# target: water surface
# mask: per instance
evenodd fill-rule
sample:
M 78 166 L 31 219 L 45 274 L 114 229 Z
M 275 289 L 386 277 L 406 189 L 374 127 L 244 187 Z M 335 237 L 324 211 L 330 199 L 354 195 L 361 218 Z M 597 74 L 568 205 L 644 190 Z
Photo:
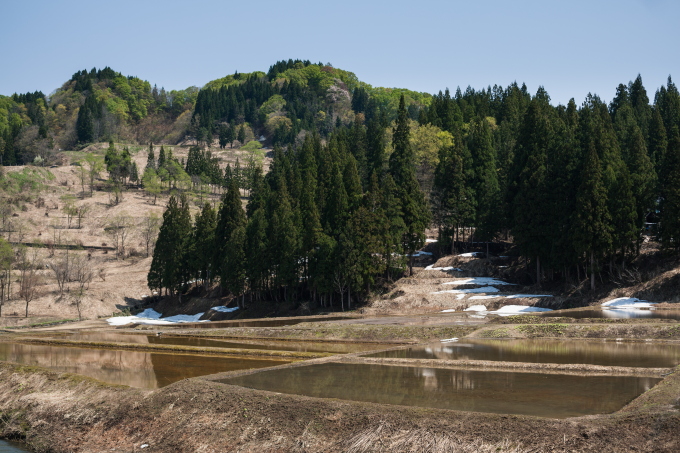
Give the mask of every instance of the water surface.
M 131 351 L 39 345 L 29 345 L 0 342 L 0 360 L 49 368 L 56 371 L 78 374 L 94 378 L 109 383 L 149 389 L 159 388 L 183 379 L 223 372 L 280 365 L 291 362 L 282 360 L 227 358 L 226 357 Z
M 544 317 L 569 317 L 577 319 L 595 318 L 596 319 L 608 318 L 613 319 L 638 319 L 642 318 L 653 319 L 665 319 L 680 320 L 680 310 L 672 309 L 668 310 L 664 309 L 605 309 L 594 308 L 596 309 L 585 309 L 563 310 L 559 312 L 545 312 L 537 315 Z
M 10 453 L 27 452 L 31 450 L 24 448 L 22 444 L 10 441 L 0 440 L 0 453 Z
M 376 365 L 328 363 L 260 372 L 223 380 L 219 382 L 269 391 L 325 398 L 331 398 L 389 404 L 496 413 L 529 415 L 556 418 L 615 412 L 661 380 L 657 378 L 622 376 L 582 376 L 550 374 L 463 370 Z
M 464 340 L 454 343 L 437 343 L 398 350 L 370 354 L 369 357 L 418 359 L 475 360 L 539 363 L 584 364 L 610 366 L 663 368 L 675 366 L 680 363 L 680 345 L 670 344 L 658 344 L 643 342 L 607 342 L 560 340 Z
M 71 340 L 105 342 L 120 342 L 152 345 L 156 344 L 207 347 L 247 349 L 308 352 L 351 353 L 385 348 L 384 345 L 365 343 L 329 343 L 294 341 L 262 341 L 258 342 L 234 341 L 199 337 L 181 336 L 129 334 L 114 332 L 86 332 L 72 334 L 61 338 L 65 338 Z

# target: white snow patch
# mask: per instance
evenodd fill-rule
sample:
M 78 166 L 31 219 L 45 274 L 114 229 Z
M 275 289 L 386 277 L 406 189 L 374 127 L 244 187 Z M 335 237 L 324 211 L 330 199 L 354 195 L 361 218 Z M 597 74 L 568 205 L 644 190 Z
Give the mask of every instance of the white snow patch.
M 433 265 L 430 265 L 426 267 L 425 270 L 429 270 L 448 271 L 452 271 L 463 272 L 463 270 L 462 269 L 449 266 L 450 267 L 433 267 Z
M 227 308 L 229 307 L 223 306 L 219 306 L 215 307 L 212 307 L 211 309 L 218 312 L 226 313 L 230 313 L 235 311 L 239 309 L 239 307 Z
M 497 288 L 489 286 L 485 287 L 475 288 L 468 289 L 447 290 L 435 292 L 432 294 L 441 294 L 446 293 L 459 294 L 482 293 L 491 293 L 500 292 Z
M 508 316 L 525 313 L 534 312 L 541 312 L 552 311 L 551 309 L 536 307 L 516 305 L 506 305 L 495 311 L 491 311 L 490 313 L 495 314 L 502 316 Z
M 176 323 L 189 322 L 206 322 L 199 319 L 205 313 L 200 313 L 193 315 L 177 315 L 161 319 L 162 314 L 150 308 L 148 308 L 136 316 L 116 317 L 108 318 L 107 321 L 110 326 L 120 326 L 132 323 L 135 323 L 147 325 L 168 325 Z
M 537 298 L 550 297 L 554 297 L 551 295 L 546 295 L 526 294 L 515 294 L 513 295 L 512 295 L 504 296 L 509 299 L 522 298 Z
M 446 310 L 442 310 L 441 313 L 449 313 L 456 312 L 456 310 L 454 309 L 444 309 Z
M 466 253 L 460 254 L 457 256 L 464 257 L 473 257 L 480 256 L 483 254 L 480 252 L 470 252 Z
M 431 256 L 434 254 L 430 252 L 418 251 L 411 255 L 410 256 L 416 257 L 427 256 Z
M 481 300 L 492 299 L 500 297 L 504 297 L 503 296 L 495 295 L 478 295 L 474 296 L 471 296 L 470 299 L 473 300 Z
M 458 338 L 451 338 L 449 339 L 445 339 L 439 340 L 443 343 L 455 342 L 458 341 Z
M 436 239 L 429 239 L 429 238 L 424 242 L 429 243 L 436 243 L 439 241 Z
M 463 311 L 465 311 L 482 312 L 487 311 L 486 306 L 484 305 L 472 305 L 474 306 L 470 306 Z
M 514 285 L 514 284 L 502 281 L 494 278 L 486 277 L 475 277 L 471 278 L 460 279 L 455 281 L 443 283 L 445 285 L 454 285 L 458 286 L 463 285 L 475 285 L 479 286 L 490 285 Z
M 609 307 L 621 309 L 632 308 L 652 308 L 656 303 L 649 302 L 635 298 L 621 297 L 600 304 L 604 307 Z

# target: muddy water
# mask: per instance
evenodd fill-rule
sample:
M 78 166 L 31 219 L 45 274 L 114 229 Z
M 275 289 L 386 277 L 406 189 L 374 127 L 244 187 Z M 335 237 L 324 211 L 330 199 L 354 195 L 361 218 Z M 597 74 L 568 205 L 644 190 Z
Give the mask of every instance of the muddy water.
M 577 319 L 594 318 L 598 319 L 602 318 L 621 319 L 636 319 L 640 318 L 655 319 L 665 319 L 680 320 L 680 310 L 670 309 L 671 310 L 659 309 L 655 310 L 645 309 L 576 309 L 574 310 L 562 310 L 558 312 L 546 312 L 537 315 L 544 317 L 569 317 Z
M 123 351 L 6 343 L 0 343 L 0 360 L 29 365 L 34 365 L 49 368 L 56 371 L 74 373 L 90 377 L 113 384 L 119 384 L 148 389 L 159 388 L 183 379 L 228 371 L 266 367 L 288 363 L 290 361 L 254 359 L 242 359 L 182 354 L 148 353 L 133 351 Z
M 26 452 L 30 451 L 22 446 L 21 444 L 13 442 L 8 441 L 0 440 L 0 453 L 11 453 Z
M 329 321 L 346 320 L 348 317 L 317 316 L 319 317 L 308 317 L 300 319 L 294 318 L 278 319 L 274 318 L 270 319 L 260 319 L 237 321 L 217 321 L 197 323 L 178 323 L 171 327 L 178 328 L 217 328 L 240 327 L 281 327 L 294 325 L 306 322 L 322 322 Z
M 305 352 L 315 352 L 348 353 L 384 349 L 384 345 L 361 343 L 326 343 L 304 342 L 278 342 L 274 341 L 258 342 L 236 342 L 225 340 L 196 337 L 185 337 L 161 335 L 161 337 L 154 335 L 125 334 L 114 332 L 88 332 L 59 337 L 71 340 L 106 342 L 119 342 L 145 344 L 158 344 L 205 347 L 233 348 Z
M 370 354 L 369 357 L 461 360 L 480 360 L 537 363 L 586 364 L 609 366 L 662 368 L 675 366 L 680 363 L 680 345 L 619 342 L 599 342 L 547 340 L 481 340 L 477 341 L 461 340 L 460 342 L 443 344 L 439 343 L 399 350 Z
M 261 372 L 224 380 L 220 382 L 257 389 L 325 398 L 333 398 L 389 404 L 496 413 L 518 414 L 557 418 L 614 412 L 656 384 L 661 379 L 624 376 L 584 376 L 488 371 L 450 370 L 427 368 L 358 364 L 328 363 Z

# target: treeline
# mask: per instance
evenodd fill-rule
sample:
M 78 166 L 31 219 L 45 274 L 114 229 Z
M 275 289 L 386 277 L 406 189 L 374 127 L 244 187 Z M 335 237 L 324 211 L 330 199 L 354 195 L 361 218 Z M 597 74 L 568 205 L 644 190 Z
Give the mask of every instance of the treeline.
M 271 171 L 264 177 L 257 171 L 248 205 L 244 211 L 236 181 L 232 180 L 217 212 L 207 203 L 192 222 L 186 197 L 171 197 L 165 212 L 148 278 L 150 288 L 181 295 L 194 282 L 217 282 L 244 303 L 246 293 L 254 300 L 265 298 L 277 301 L 311 299 L 323 306 L 351 307 L 353 302 L 363 300 L 377 281 L 402 272 L 408 256 L 423 245 L 430 214 L 415 175 L 414 154 L 409 141 L 409 117 L 402 97 L 393 133 L 392 154 L 386 158 L 383 129 L 373 131 L 359 122 L 336 130 L 324 144 L 318 134 L 308 134 L 300 147 L 276 148 Z
M 515 84 L 502 91 L 497 87 L 479 92 L 469 89 L 452 97 L 447 92 L 434 97 L 429 108 L 420 114 L 420 122 L 436 125 L 454 134 L 454 145 L 440 150 L 431 200 L 433 215 L 441 237 L 450 243 L 466 230 L 473 233 L 476 241 L 491 241 L 499 237 L 511 237 L 523 255 L 535 265 L 537 282 L 547 278 L 579 279 L 588 272 L 593 288 L 596 273 L 605 269 L 614 274 L 639 253 L 645 231 L 654 227 L 664 248 L 678 251 L 680 246 L 680 94 L 671 79 L 657 91 L 652 106 L 639 76 L 634 82 L 619 85 L 615 99 L 608 105 L 592 94 L 579 108 L 573 99 L 566 106 L 551 106 L 549 96 L 541 87 L 534 97 Z

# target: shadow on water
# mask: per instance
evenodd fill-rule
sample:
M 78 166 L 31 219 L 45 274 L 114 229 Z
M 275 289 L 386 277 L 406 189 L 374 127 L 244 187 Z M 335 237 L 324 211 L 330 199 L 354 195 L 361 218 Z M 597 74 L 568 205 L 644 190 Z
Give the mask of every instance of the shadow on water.
M 456 343 L 441 344 L 437 343 L 405 349 L 382 352 L 368 355 L 369 357 L 416 359 L 475 360 L 540 363 L 583 364 L 611 366 L 657 368 L 674 367 L 680 363 L 680 345 L 670 344 L 654 344 L 638 342 L 591 342 L 567 340 L 466 340 Z
M 0 343 L 0 360 L 27 365 L 40 366 L 58 371 L 83 375 L 109 383 L 149 389 L 159 388 L 183 379 L 229 371 L 268 367 L 287 363 L 291 361 L 281 360 L 233 358 L 182 354 L 155 353 L 120 350 L 109 350 L 9 343 Z
M 263 390 L 325 398 L 332 398 L 388 404 L 495 413 L 529 415 L 556 418 L 615 412 L 661 380 L 657 378 L 622 376 L 583 376 L 552 374 L 459 370 L 362 364 L 322 364 L 273 370 L 222 380 L 219 382 Z
M 552 312 L 546 312 L 538 314 L 535 316 L 548 317 L 568 317 L 576 319 L 585 319 L 589 318 L 600 319 L 606 318 L 613 319 L 663 319 L 680 320 L 680 310 L 674 309 L 667 310 L 665 309 L 616 309 L 612 308 L 606 309 L 597 309 L 583 309 L 563 310 Z

